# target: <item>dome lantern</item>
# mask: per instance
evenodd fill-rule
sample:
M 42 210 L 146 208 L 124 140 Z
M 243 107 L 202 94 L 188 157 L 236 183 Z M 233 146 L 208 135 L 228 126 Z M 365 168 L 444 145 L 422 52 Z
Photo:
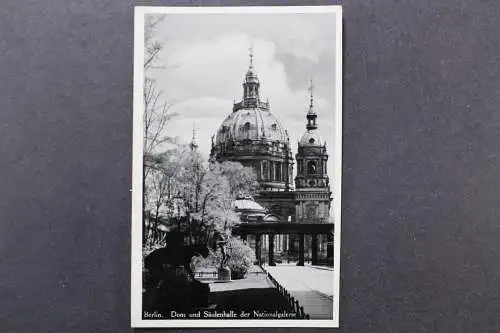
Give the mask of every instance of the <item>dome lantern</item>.
M 243 83 L 243 105 L 248 108 L 253 108 L 257 107 L 261 104 L 259 91 L 260 83 L 257 75 L 253 66 L 253 50 L 252 46 L 249 50 L 249 67 L 245 76 L 245 79 Z

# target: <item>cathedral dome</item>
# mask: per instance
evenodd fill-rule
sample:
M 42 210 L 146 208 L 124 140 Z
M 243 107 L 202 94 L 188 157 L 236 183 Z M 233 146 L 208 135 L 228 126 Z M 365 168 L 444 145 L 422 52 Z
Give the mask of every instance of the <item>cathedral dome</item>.
M 240 142 L 256 141 L 260 141 L 264 143 L 288 143 L 288 134 L 276 117 L 270 111 L 269 102 L 263 102 L 260 98 L 259 90 L 260 88 L 260 83 L 253 65 L 253 53 L 250 53 L 250 64 L 243 82 L 243 97 L 242 101 L 233 105 L 233 111 L 223 122 L 217 132 L 216 139 L 216 145 L 224 145 L 228 143 L 232 144 Z
M 243 97 L 241 101 L 233 103 L 232 112 L 224 120 L 215 134 L 212 138 L 212 146 L 210 156 L 210 160 L 219 162 L 228 161 L 239 162 L 245 167 L 252 168 L 258 182 L 260 191 L 289 191 L 293 180 L 293 157 L 291 152 L 289 136 L 282 124 L 271 112 L 269 102 L 260 100 L 260 83 L 252 63 L 253 54 L 250 52 L 250 64 L 243 82 Z
M 323 146 L 326 144 L 316 130 L 307 130 L 302 136 L 298 143 L 299 147 L 314 147 Z
M 263 141 L 287 143 L 288 139 L 288 134 L 278 119 L 270 111 L 257 108 L 244 108 L 231 113 L 223 122 L 217 132 L 216 139 L 216 144 L 224 144 L 230 141 L 235 142 L 250 140 L 255 141 L 259 140 Z

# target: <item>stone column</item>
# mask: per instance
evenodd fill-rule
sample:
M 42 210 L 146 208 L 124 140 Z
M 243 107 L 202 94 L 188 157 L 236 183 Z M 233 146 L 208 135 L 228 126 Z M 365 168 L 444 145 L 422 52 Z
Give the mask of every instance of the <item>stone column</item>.
M 255 237 L 255 254 L 257 262 L 260 266 L 261 262 L 261 236 L 260 234 L 256 234 Z
M 318 261 L 318 240 L 317 242 L 318 235 L 316 234 L 311 234 L 312 238 L 311 251 L 312 251 L 311 262 L 312 265 L 317 265 Z
M 288 160 L 288 156 L 284 164 L 284 175 L 283 175 L 285 183 L 286 183 L 286 190 L 288 191 L 290 188 L 290 180 L 289 173 Z
M 299 251 L 298 266 L 304 266 L 304 239 L 305 235 L 302 233 L 300 234 L 299 235 Z
M 269 250 L 268 248 L 269 254 L 269 266 L 275 266 L 274 253 L 274 234 L 270 234 L 268 235 L 269 243 Z
M 327 255 L 328 261 L 332 260 L 333 263 L 333 235 L 331 232 L 327 234 Z

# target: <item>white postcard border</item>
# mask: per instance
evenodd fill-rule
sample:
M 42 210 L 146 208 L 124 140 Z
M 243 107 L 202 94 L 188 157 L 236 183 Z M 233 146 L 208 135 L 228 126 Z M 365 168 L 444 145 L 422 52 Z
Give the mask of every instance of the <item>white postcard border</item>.
M 134 83 L 133 106 L 133 149 L 132 172 L 132 214 L 131 243 L 132 247 L 131 256 L 131 327 L 139 328 L 170 327 L 174 328 L 201 327 L 324 327 L 335 328 L 339 327 L 340 269 L 341 225 L 342 128 L 342 38 L 342 6 L 297 6 L 221 7 L 151 7 L 139 6 L 135 8 L 134 27 Z M 142 182 L 143 168 L 143 113 L 144 39 L 144 20 L 145 14 L 243 14 L 326 13 L 334 13 L 339 16 L 336 22 L 335 93 L 335 130 L 333 203 L 334 201 L 334 279 L 333 320 L 282 320 L 278 319 L 266 320 L 192 320 L 186 319 L 172 320 L 142 320 L 142 216 L 143 194 Z

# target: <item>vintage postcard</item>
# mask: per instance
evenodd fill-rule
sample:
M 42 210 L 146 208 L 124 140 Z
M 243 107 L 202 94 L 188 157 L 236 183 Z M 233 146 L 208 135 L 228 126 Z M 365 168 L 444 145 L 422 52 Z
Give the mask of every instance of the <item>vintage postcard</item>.
M 339 294 L 341 211 L 342 83 L 342 11 L 340 6 L 316 6 L 308 7 L 135 7 L 134 107 L 131 320 L 134 327 L 339 327 Z

